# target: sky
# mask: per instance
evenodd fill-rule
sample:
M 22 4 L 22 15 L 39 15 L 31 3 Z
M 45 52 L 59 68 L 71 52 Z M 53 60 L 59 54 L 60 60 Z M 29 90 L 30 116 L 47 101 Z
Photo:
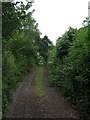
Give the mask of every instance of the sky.
M 80 28 L 82 25 L 83 19 L 84 21 L 87 16 L 88 18 L 88 4 L 89 0 L 34 0 L 33 7 L 31 8 L 35 9 L 35 13 L 34 11 L 33 16 L 37 22 L 38 24 L 39 22 L 39 27 L 38 27 L 41 33 L 42 33 L 41 37 L 44 37 L 42 36 L 47 35 L 50 40 L 55 44 L 57 39 L 65 33 L 65 31 L 67 31 L 70 26 L 76 28 Z
M 27 0 L 28 1 L 33 1 L 31 2 L 35 1 L 34 2 L 32 5 L 32 9 L 35 9 L 35 13 L 34 11 L 33 16 L 36 21 L 39 25 L 38 28 L 42 34 L 41 37 L 44 37 L 46 34 L 48 37 L 53 43 L 55 45 L 57 39 L 62 36 L 65 32 L 66 31 L 67 31 L 69 27 L 78 28 L 78 30 L 81 26 L 82 28 L 82 24 L 86 17 L 87 19 L 88 15 L 88 3 L 90 0 Z M 26 0 L 19 0 L 17 1 L 23 1 L 25 3 Z

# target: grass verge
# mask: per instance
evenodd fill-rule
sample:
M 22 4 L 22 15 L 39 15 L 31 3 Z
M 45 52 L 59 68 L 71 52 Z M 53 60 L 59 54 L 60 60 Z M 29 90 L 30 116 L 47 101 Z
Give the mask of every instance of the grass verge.
M 34 86 L 34 90 L 35 94 L 36 94 L 41 97 L 45 94 L 45 92 L 43 84 L 43 78 L 44 68 L 43 67 L 39 67 L 37 73 L 36 74 Z

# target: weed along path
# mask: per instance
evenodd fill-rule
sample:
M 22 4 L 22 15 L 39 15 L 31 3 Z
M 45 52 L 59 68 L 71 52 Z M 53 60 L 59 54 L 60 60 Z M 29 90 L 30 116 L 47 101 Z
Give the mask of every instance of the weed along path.
M 68 103 L 60 93 L 60 92 L 55 90 L 54 88 L 50 87 L 49 88 L 48 77 L 48 73 L 46 69 L 42 67 L 40 67 L 35 70 L 29 75 L 25 78 L 25 79 L 20 85 L 17 89 L 13 97 L 13 100 L 10 106 L 8 111 L 5 116 L 5 118 L 78 118 L 78 114 L 76 110 Z

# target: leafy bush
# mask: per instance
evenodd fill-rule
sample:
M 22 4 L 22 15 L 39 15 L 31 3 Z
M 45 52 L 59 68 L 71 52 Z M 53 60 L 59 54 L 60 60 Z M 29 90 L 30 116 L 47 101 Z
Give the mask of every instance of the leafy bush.
M 2 73 L 3 79 L 2 85 L 3 93 L 2 100 L 3 98 L 3 113 L 5 112 L 9 103 L 9 101 L 11 101 L 13 91 L 15 90 L 19 82 L 22 81 L 22 77 L 26 74 L 31 71 L 33 67 L 37 66 L 40 62 L 40 58 L 42 58 L 46 64 L 47 60 L 48 54 L 48 52 L 52 45 L 52 43 L 48 38 L 46 35 L 44 38 L 40 38 L 40 33 L 37 27 L 39 27 L 36 25 L 38 25 L 32 16 L 32 13 L 35 11 L 30 11 L 29 13 L 28 9 L 33 5 L 29 2 L 28 1 L 26 5 L 24 5 L 23 2 L 10 3 L 12 2 L 3 2 L 2 5 L 2 25 L 3 29 L 2 31 L 2 35 L 3 41 L 2 39 L 3 49 L 3 62 L 2 60 L 3 66 L 2 64 L 3 70 L 3 75 Z M 19 5 L 17 4 L 19 3 Z
M 2 84 L 3 96 L 2 95 L 3 102 L 3 106 L 2 104 L 3 110 L 3 114 L 5 112 L 8 105 L 9 101 L 11 101 L 12 96 L 11 98 L 13 92 L 17 86 L 17 84 L 21 81 L 23 76 L 33 68 L 36 64 L 37 50 L 38 46 L 34 45 L 33 41 L 39 32 L 37 31 L 37 27 L 35 27 L 35 23 L 34 19 L 30 15 L 33 13 L 27 13 L 26 15 L 27 5 L 29 10 L 31 5 L 28 2 L 26 6 L 21 2 L 19 7 L 13 3 L 7 2 L 9 3 L 4 2 L 6 3 L 2 3 L 3 11 L 2 9 L 3 16 L 2 14 L 3 20 L 3 32 L 2 30 L 3 39 L 2 44 L 3 42 L 3 57 L 2 66 L 3 68 L 2 77 L 3 75 L 2 80 L 3 80 Z M 29 22 L 27 21 L 31 21 L 31 23 L 29 26 Z M 29 30 L 31 34 L 28 34 Z M 32 25 L 32 29 L 31 27 Z M 25 18 L 27 19 L 24 19 Z
M 72 35 L 70 31 L 70 29 L 61 37 L 59 39 L 56 45 L 53 49 L 50 54 L 49 57 L 48 61 L 49 63 L 52 58 L 52 54 L 51 53 L 53 53 L 53 60 L 49 66 L 49 77 L 51 82 L 54 87 L 58 87 L 63 91 L 65 95 L 77 108 L 83 116 L 83 118 L 90 118 L 89 114 L 90 108 L 89 96 L 90 92 L 89 86 L 90 82 L 90 41 L 88 35 L 88 28 L 86 25 L 85 27 L 78 29 L 80 30 L 75 30 L 73 34 L 74 37 L 72 37 Z M 71 34 L 68 34 L 69 33 Z
M 2 85 L 3 95 L 3 101 L 4 105 L 3 103 L 3 109 L 7 106 L 7 102 L 11 100 L 9 99 L 12 97 L 10 97 L 12 93 L 13 88 L 15 88 L 17 81 L 17 75 L 16 74 L 18 73 L 17 66 L 16 66 L 14 58 L 10 51 L 6 51 L 3 56 L 3 74 L 2 79 L 3 79 L 2 83 L 3 87 Z

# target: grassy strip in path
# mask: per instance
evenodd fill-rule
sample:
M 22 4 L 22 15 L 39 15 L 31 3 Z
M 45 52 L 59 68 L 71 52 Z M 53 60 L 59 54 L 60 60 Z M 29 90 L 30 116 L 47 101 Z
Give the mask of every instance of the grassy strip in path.
M 35 94 L 36 94 L 41 97 L 45 94 L 44 86 L 43 85 L 43 78 L 44 68 L 43 67 L 39 67 L 36 74 L 34 86 L 34 90 Z

